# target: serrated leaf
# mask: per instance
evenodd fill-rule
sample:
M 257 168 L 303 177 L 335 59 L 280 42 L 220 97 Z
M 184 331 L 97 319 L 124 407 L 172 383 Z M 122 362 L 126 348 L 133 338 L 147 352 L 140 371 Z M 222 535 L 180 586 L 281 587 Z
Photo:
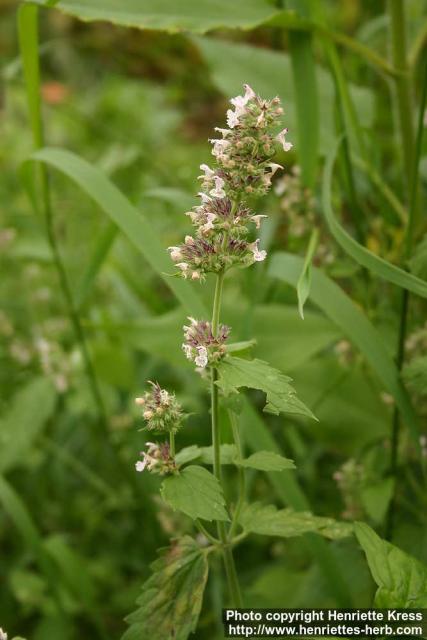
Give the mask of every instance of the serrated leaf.
M 273 505 L 263 505 L 260 503 L 255 503 L 245 506 L 238 521 L 246 532 L 264 535 L 281 537 L 285 538 L 299 536 L 305 533 L 314 532 L 332 539 L 337 539 L 349 536 L 352 532 L 352 525 L 336 521 L 330 518 L 316 516 L 309 512 L 301 511 L 295 511 L 288 508 L 279 510 Z
M 142 640 L 146 638 L 152 640 L 184 640 L 195 630 L 201 609 L 204 591 L 208 575 L 207 553 L 201 549 L 192 538 L 186 536 L 180 540 L 176 541 L 169 547 L 160 551 L 160 558 L 152 564 L 153 574 L 145 583 L 141 594 L 137 601 L 139 608 L 127 617 L 126 621 L 130 626 L 123 636 L 121 640 Z
M 296 393 L 291 384 L 292 379 L 270 366 L 267 362 L 257 359 L 249 360 L 233 357 L 225 357 L 218 365 L 219 379 L 216 384 L 221 388 L 225 395 L 232 393 L 237 393 L 239 388 L 244 387 L 260 390 L 266 392 L 267 402 L 264 411 L 278 415 L 280 412 L 307 416 L 316 419 L 310 410 L 296 397 Z
M 225 507 L 225 501 L 221 487 L 214 475 L 202 467 L 192 465 L 185 468 L 177 474 L 166 477 L 162 483 L 161 492 L 163 499 L 175 510 L 181 511 L 193 519 L 199 518 L 211 521 L 216 520 L 227 521 L 229 520 Z
M 87 0 L 83 2 L 79 0 L 61 0 L 56 3 L 56 8 L 83 21 L 101 20 L 124 26 L 153 30 L 162 30 L 174 33 L 184 30 L 199 33 L 204 33 L 212 29 L 223 28 L 252 28 L 265 21 L 278 12 L 267 0 L 246 0 L 242 3 L 236 2 L 231 3 L 227 0 L 154 0 Z M 50 0 L 36 0 L 39 5 L 48 6 Z
M 375 606 L 381 608 L 395 607 L 400 608 L 427 608 L 427 566 L 423 564 L 397 547 L 379 537 L 367 524 L 359 522 L 354 525 L 355 534 L 366 555 L 373 578 L 378 587 L 375 597 Z
M 295 467 L 294 461 L 286 458 L 272 451 L 260 451 L 253 454 L 247 458 L 240 461 L 236 461 L 237 465 L 264 471 L 280 471 L 288 469 L 294 469 Z
M 55 405 L 56 392 L 51 382 L 45 378 L 35 378 L 17 393 L 13 398 L 9 410 L 5 416 L 0 419 L 0 472 L 6 472 L 23 459 L 34 440 L 41 431 L 52 413 Z

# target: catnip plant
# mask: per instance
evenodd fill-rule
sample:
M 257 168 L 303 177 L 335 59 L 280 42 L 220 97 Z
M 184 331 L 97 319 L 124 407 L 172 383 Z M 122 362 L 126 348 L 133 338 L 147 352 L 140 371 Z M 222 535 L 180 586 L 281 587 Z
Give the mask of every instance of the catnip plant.
M 245 468 L 276 473 L 294 467 L 294 462 L 271 451 L 258 451 L 246 458 L 241 444 L 239 417 L 244 402 L 235 402 L 241 388 L 259 389 L 266 394 L 265 412 L 295 414 L 315 419 L 313 414 L 297 397 L 288 377 L 262 360 L 249 358 L 241 344 L 229 343 L 231 328 L 221 323 L 221 305 L 225 275 L 235 268 L 247 268 L 266 259 L 266 251 L 260 248 L 260 239 L 252 239 L 252 233 L 260 228 L 265 215 L 253 212 L 247 201 L 267 194 L 271 186 L 273 176 L 284 168 L 274 161 L 278 145 L 288 152 L 293 145 L 286 140 L 287 129 L 280 128 L 283 111 L 279 98 L 263 100 L 247 84 L 243 95 L 233 98 L 227 114 L 227 128 L 216 128 L 219 137 L 211 140 L 214 163 L 202 165 L 200 204 L 187 214 L 194 228 L 193 234 L 186 236 L 183 243 L 169 248 L 170 256 L 177 269 L 177 276 L 203 283 L 210 273 L 216 279 L 211 318 L 189 318 L 183 329 L 183 355 L 195 365 L 195 371 L 210 382 L 212 447 L 193 445 L 177 451 L 175 439 L 185 422 L 185 414 L 173 393 L 161 387 L 158 382 L 150 382 L 150 387 L 135 403 L 141 407 L 145 430 L 159 436 L 159 440 L 147 442 L 136 464 L 136 471 L 162 475 L 161 495 L 167 504 L 192 518 L 199 535 L 194 538 L 187 536 L 173 540 L 170 547 L 162 552 L 138 602 L 141 607 L 127 618 L 130 627 L 123 637 L 128 640 L 146 637 L 184 639 L 196 628 L 208 573 L 208 557 L 215 552 L 222 555 L 228 588 L 228 602 L 237 608 L 243 604 L 234 558 L 234 548 L 251 533 L 286 537 L 312 531 L 334 538 L 349 534 L 350 525 L 342 525 L 330 519 L 256 503 L 249 503 L 246 493 Z M 237 495 L 234 504 L 226 504 L 222 483 L 222 464 L 234 464 L 239 478 Z M 227 411 L 235 443 L 221 444 L 219 417 L 220 399 Z M 213 465 L 213 475 L 206 467 L 202 464 Z M 216 530 L 209 528 L 214 521 Z

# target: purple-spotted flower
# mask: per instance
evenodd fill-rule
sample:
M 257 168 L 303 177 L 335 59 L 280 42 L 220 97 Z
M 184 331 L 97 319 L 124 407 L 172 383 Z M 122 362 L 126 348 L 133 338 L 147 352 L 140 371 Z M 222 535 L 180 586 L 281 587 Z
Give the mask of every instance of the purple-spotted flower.
M 170 447 L 168 443 L 158 443 L 146 442 L 147 451 L 141 451 L 140 454 L 142 458 L 135 463 L 135 468 L 137 472 L 141 472 L 145 470 L 155 474 L 163 475 L 176 472 L 177 466 L 173 458 L 170 454 Z
M 203 281 L 208 273 L 222 273 L 233 267 L 247 267 L 266 258 L 266 251 L 259 248 L 259 240 L 247 240 L 252 231 L 251 222 L 257 230 L 266 216 L 252 211 L 243 200 L 247 197 L 263 195 L 270 189 L 274 175 L 284 168 L 273 160 L 278 142 L 288 152 L 293 145 L 285 139 L 287 128 L 277 133 L 283 111 L 278 97 L 266 101 L 259 97 L 249 85 L 244 85 L 244 94 L 231 99 L 232 108 L 227 111 L 227 123 L 229 128 L 215 128 L 221 137 L 210 139 L 215 164 L 211 166 L 204 163 L 200 165 L 202 190 L 199 194 L 202 202 L 187 213 L 195 229 L 194 236 L 187 235 L 183 244 L 169 247 L 170 255 L 178 270 L 177 274 L 186 279 Z M 199 363 L 206 361 L 203 350 L 198 357 Z
M 174 394 L 162 389 L 158 383 L 150 381 L 151 386 L 151 390 L 144 393 L 144 395 L 135 399 L 135 403 L 142 408 L 142 414 L 145 424 L 144 429 L 151 431 L 171 432 L 176 433 L 182 425 L 182 421 L 184 417 L 181 406 L 177 401 Z
M 204 321 L 200 321 L 193 318 L 189 317 L 190 324 L 183 327 L 184 333 L 184 342 L 182 345 L 183 351 L 188 359 L 195 363 L 198 369 L 204 369 L 208 366 L 215 364 L 224 356 L 226 352 L 225 343 L 229 335 L 230 331 L 229 327 L 220 324 L 217 336 L 213 336 L 211 323 Z

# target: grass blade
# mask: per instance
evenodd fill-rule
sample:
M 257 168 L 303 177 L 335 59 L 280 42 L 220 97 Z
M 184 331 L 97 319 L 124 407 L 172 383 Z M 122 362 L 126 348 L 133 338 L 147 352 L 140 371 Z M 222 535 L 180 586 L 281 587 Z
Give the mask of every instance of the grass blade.
M 291 32 L 289 36 L 291 60 L 297 117 L 298 151 L 302 172 L 302 181 L 305 186 L 312 188 L 315 184 L 319 142 L 319 112 L 316 70 L 312 46 L 312 34 L 302 32 Z
M 410 291 L 422 297 L 427 298 L 427 282 L 426 282 L 381 258 L 377 256 L 360 244 L 349 235 L 339 223 L 333 212 L 331 200 L 332 178 L 333 168 L 337 154 L 338 148 L 343 138 L 340 138 L 329 155 L 327 161 L 324 174 L 322 196 L 323 211 L 330 230 L 336 240 L 343 249 L 348 254 L 359 264 L 365 267 L 375 274 L 379 277 Z
M 313 284 L 311 294 L 311 300 L 322 309 L 327 316 L 339 327 L 348 338 L 361 352 L 386 389 L 393 397 L 405 422 L 409 428 L 418 449 L 419 426 L 417 418 L 407 393 L 401 382 L 397 369 L 380 335 L 367 318 L 345 293 L 342 289 L 326 276 L 318 268 L 313 268 Z M 269 274 L 295 287 L 304 261 L 299 257 L 284 253 L 276 253 L 270 263 Z
M 141 252 L 152 267 L 163 279 L 178 299 L 189 312 L 197 317 L 204 316 L 206 312 L 200 298 L 189 283 L 177 277 L 172 277 L 167 274 L 173 270 L 173 265 L 151 225 L 104 173 L 80 157 L 66 150 L 55 148 L 44 148 L 32 154 L 30 160 L 40 162 L 59 170 L 79 186 L 90 198 L 94 200 L 118 227 Z
M 311 287 L 311 269 L 313 257 L 317 246 L 319 234 L 318 230 L 314 229 L 310 237 L 309 243 L 304 261 L 303 268 L 297 282 L 297 286 L 298 308 L 301 318 L 304 319 L 304 305 L 309 296 Z

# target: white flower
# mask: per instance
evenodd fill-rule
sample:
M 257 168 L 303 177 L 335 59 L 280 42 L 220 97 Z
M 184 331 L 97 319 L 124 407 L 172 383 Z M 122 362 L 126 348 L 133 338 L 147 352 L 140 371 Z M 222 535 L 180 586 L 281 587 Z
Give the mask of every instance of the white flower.
M 200 167 L 200 168 L 204 173 L 204 175 L 198 177 L 201 178 L 205 179 L 208 178 L 212 178 L 215 174 L 215 173 L 209 166 L 205 164 L 201 164 Z
M 183 262 L 181 263 L 177 263 L 176 266 L 180 268 L 184 276 L 185 277 L 186 277 L 189 267 L 188 263 Z
M 200 197 L 202 201 L 202 204 L 206 204 L 210 202 L 211 202 L 211 198 L 204 193 L 203 192 L 199 192 L 198 194 Z
M 257 214 L 258 215 L 251 216 L 251 220 L 255 223 L 257 229 L 259 229 L 261 225 L 261 220 L 268 217 L 267 215 Z
M 147 464 L 147 461 L 144 453 L 144 459 L 142 460 L 137 461 L 135 464 L 135 468 L 137 472 L 143 472 Z M 2 636 L 0 636 L 0 640 L 2 640 Z M 7 636 L 6 639 L 7 640 Z
M 276 138 L 282 145 L 285 152 L 289 151 L 293 146 L 291 142 L 286 142 L 285 137 L 286 133 L 287 135 L 288 130 L 289 129 L 285 128 L 276 136 Z
M 189 344 L 183 343 L 182 346 L 182 348 L 187 358 L 187 359 L 192 360 L 192 348 Z
M 239 113 L 229 109 L 227 112 L 226 117 L 228 126 L 232 129 L 237 125 L 239 124 Z
M 198 346 L 197 348 L 198 356 L 196 356 L 195 361 L 194 359 L 196 365 L 201 368 L 205 368 L 208 363 L 208 357 L 207 350 L 205 346 Z
M 268 163 L 268 165 L 267 165 L 271 170 L 271 176 L 274 176 L 276 172 L 280 169 L 284 170 L 282 169 L 285 168 L 281 165 L 276 163 Z M 288 144 L 290 144 L 289 142 Z
M 220 127 L 215 127 L 214 130 L 217 131 L 222 134 L 222 135 L 225 139 L 231 132 L 229 129 L 219 128 Z
M 168 404 L 170 399 L 170 395 L 168 391 L 164 389 L 161 389 L 160 394 L 161 403 Z
M 210 139 L 209 141 L 213 144 L 212 155 L 217 156 L 215 157 L 223 156 L 225 151 L 228 146 L 230 146 L 230 142 L 228 140 L 222 139 Z
M 258 238 L 250 247 L 254 257 L 254 261 L 258 262 L 262 261 L 266 258 L 267 254 L 268 253 L 264 250 L 259 250 L 258 246 L 259 242 Z
M 2 630 L 4 629 L 0 628 L 0 640 L 7 640 L 8 638 L 7 633 Z
M 223 188 L 224 186 L 224 180 L 219 176 L 215 175 L 214 179 L 215 183 L 215 187 L 208 193 L 213 197 L 218 198 L 222 198 L 226 197 L 226 194 Z
M 173 261 L 181 260 L 182 258 L 183 257 L 179 247 L 173 246 L 167 248 L 170 253 L 170 256 Z
M 186 235 L 184 241 L 185 244 L 188 245 L 193 245 L 194 243 L 194 238 L 192 236 L 188 235 Z
M 200 275 L 198 271 L 193 271 L 191 277 L 192 280 L 200 280 Z
M 248 84 L 244 84 L 245 93 L 244 96 L 237 96 L 229 101 L 235 106 L 237 110 L 244 108 L 251 99 L 255 98 L 255 93 L 252 89 Z

